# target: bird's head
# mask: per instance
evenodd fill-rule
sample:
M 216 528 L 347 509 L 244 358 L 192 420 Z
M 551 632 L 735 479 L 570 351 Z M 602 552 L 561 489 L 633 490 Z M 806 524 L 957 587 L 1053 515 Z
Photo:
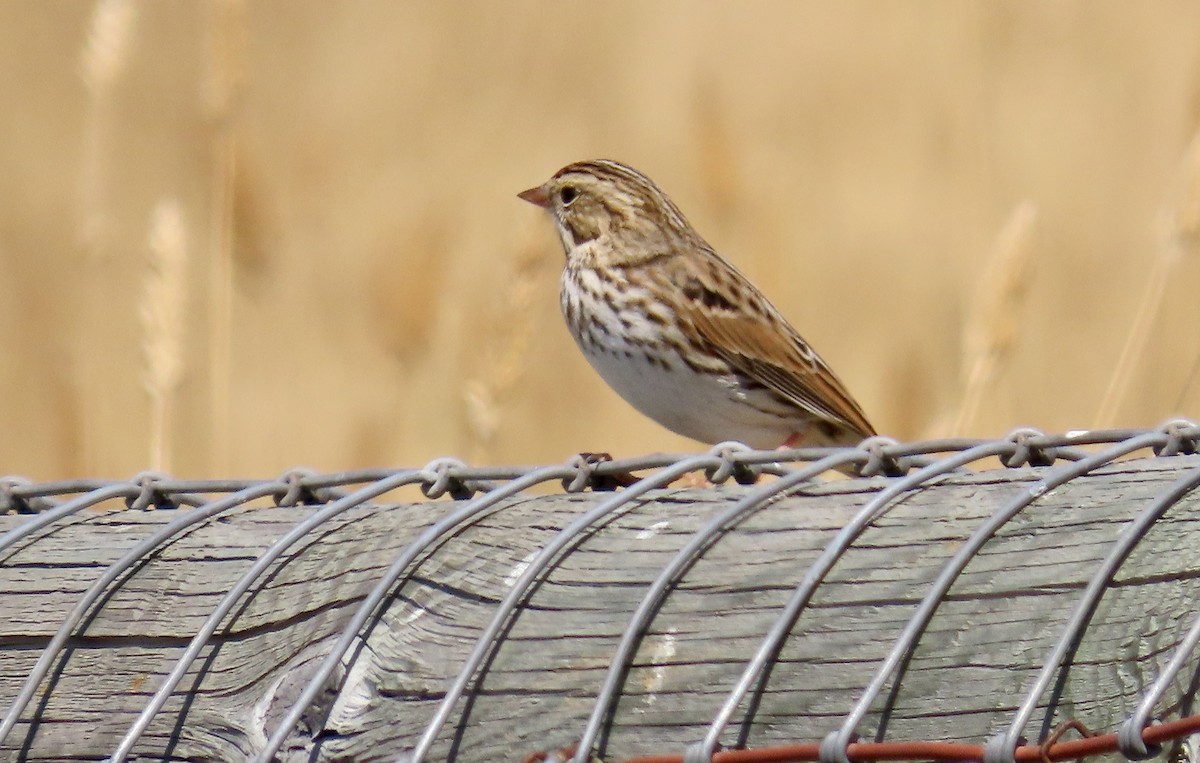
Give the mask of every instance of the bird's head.
M 686 243 L 693 243 L 699 239 L 676 206 L 651 180 L 630 167 L 611 160 L 594 160 L 567 165 L 543 184 L 519 193 L 519 197 L 546 210 L 554 220 L 568 258 L 585 255 L 602 260 L 602 264 L 617 265 L 635 264 L 667 253 Z

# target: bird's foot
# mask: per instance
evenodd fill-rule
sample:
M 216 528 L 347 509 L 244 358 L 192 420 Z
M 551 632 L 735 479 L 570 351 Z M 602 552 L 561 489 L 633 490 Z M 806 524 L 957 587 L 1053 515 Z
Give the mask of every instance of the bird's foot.
M 789 436 L 777 450 L 790 449 L 800 447 L 805 438 L 803 432 L 797 432 Z

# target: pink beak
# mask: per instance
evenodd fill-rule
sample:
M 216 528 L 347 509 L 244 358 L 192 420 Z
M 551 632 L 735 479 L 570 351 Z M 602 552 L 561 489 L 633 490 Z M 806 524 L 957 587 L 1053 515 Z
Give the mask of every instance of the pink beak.
M 550 198 L 543 186 L 539 186 L 518 193 L 518 197 L 530 203 L 542 208 L 548 208 L 550 204 Z

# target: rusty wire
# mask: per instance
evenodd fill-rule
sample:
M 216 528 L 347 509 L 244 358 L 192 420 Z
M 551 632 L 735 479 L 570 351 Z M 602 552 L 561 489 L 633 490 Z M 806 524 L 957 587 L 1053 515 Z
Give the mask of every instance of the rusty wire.
M 983 763 L 986 745 L 940 741 L 893 741 L 889 742 L 852 742 L 846 749 L 847 758 L 856 763 L 872 761 L 971 761 Z M 1014 759 L 1019 763 L 1072 760 L 1120 752 L 1120 743 L 1117 732 L 1064 741 L 1048 738 L 1047 743 L 1022 745 L 1014 749 Z M 821 759 L 820 743 L 808 743 L 720 751 L 713 754 L 710 763 L 818 763 Z M 1146 726 L 1138 737 L 1152 748 L 1200 731 L 1200 714 Z M 685 763 L 684 754 L 638 756 L 624 759 L 619 763 Z
M 1200 427 L 1181 420 L 1154 430 L 1085 431 L 1052 436 L 1022 429 L 1001 440 L 950 439 L 908 444 L 874 438 L 853 449 L 754 451 L 730 442 L 698 455 L 657 455 L 615 460 L 576 457 L 562 464 L 542 467 L 474 467 L 442 458 L 420 469 L 374 469 L 323 475 L 298 469 L 269 480 L 181 480 L 147 472 L 126 480 L 77 480 L 36 484 L 21 477 L 0 477 L 0 512 L 37 515 L 0 537 L 0 556 L 56 522 L 104 502 L 123 498 L 130 510 L 189 508 L 130 549 L 95 580 L 57 630 L 0 722 L 0 744 L 7 738 L 65 646 L 107 589 L 159 548 L 191 527 L 264 497 L 281 507 L 309 503 L 327 504 L 273 543 L 223 598 L 108 759 L 123 762 L 222 622 L 287 549 L 336 515 L 406 484 L 417 484 L 430 499 L 448 495 L 461 501 L 405 547 L 363 600 L 320 665 L 254 761 L 271 761 L 343 659 L 419 566 L 423 555 L 459 528 L 497 508 L 502 501 L 542 483 L 560 481 L 568 491 L 622 488 L 568 525 L 529 562 L 484 629 L 406 761 L 422 763 L 458 703 L 536 581 L 582 536 L 643 494 L 694 470 L 717 482 L 732 478 L 748 483 L 761 471 L 781 478 L 756 487 L 697 531 L 651 584 L 621 636 L 577 747 L 565 755 L 583 763 L 603 755 L 605 729 L 640 641 L 669 590 L 717 537 L 771 500 L 828 469 L 853 464 L 862 474 L 894 477 L 831 541 L 783 608 L 701 739 L 681 753 L 630 759 L 630 763 L 740 763 L 775 761 L 971 760 L 983 763 L 1031 763 L 1038 760 L 1062 760 L 1116 751 L 1133 760 L 1155 754 L 1162 742 L 1200 731 L 1200 715 L 1159 724 L 1149 722 L 1155 706 L 1200 641 L 1200 611 L 1163 670 L 1119 732 L 1060 742 L 1062 728 L 1039 745 L 1022 744 L 1017 736 L 1056 674 L 1060 681 L 1094 608 L 1121 562 L 1154 521 L 1200 483 L 1200 470 L 1187 473 L 1128 525 L 1080 597 L 1071 618 L 1006 731 L 981 745 L 952 742 L 855 741 L 854 730 L 883 686 L 900 670 L 954 579 L 982 544 L 1012 517 L 1055 486 L 1136 450 L 1147 448 L 1162 456 L 1196 452 Z M 739 707 L 751 719 L 780 649 L 827 573 L 869 524 L 888 512 L 900 496 L 984 458 L 997 458 L 1004 466 L 1055 466 L 976 531 L 944 568 L 854 708 L 822 743 L 720 751 L 719 740 Z M 746 747 L 747 721 L 735 746 Z

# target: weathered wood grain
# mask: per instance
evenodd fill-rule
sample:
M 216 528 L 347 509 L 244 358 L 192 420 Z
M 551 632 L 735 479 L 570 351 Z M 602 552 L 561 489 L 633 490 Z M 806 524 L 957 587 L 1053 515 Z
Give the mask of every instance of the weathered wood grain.
M 1050 492 L 1007 525 L 968 566 L 924 634 L 895 693 L 880 700 L 859 731 L 870 738 L 885 720 L 888 738 L 982 740 L 1007 724 L 1091 575 L 1124 525 L 1200 457 L 1177 457 L 1121 463 Z M 513 761 L 534 750 L 569 745 L 577 738 L 621 633 L 653 577 L 707 520 L 746 493 L 743 487 L 658 492 L 623 509 L 567 553 L 533 593 L 436 748 L 433 760 Z M 337 517 L 296 548 L 246 597 L 138 745 L 138 760 L 233 761 L 259 748 L 374 582 L 412 539 L 456 504 L 445 502 L 361 507 Z M 718 540 L 689 571 L 657 615 L 626 680 L 605 750 L 609 758 L 678 750 L 699 736 L 800 579 L 831 538 L 886 480 L 821 483 L 763 507 Z M 604 496 L 530 496 L 508 501 L 431 552 L 399 588 L 344 674 L 339 695 L 311 713 L 280 756 L 282 760 L 386 761 L 410 748 L 523 563 L 562 528 Z M 271 543 L 317 508 L 241 508 L 180 536 L 123 579 L 92 614 L 0 753 L 5 761 L 99 760 L 109 753 L 220 598 Z M 840 723 L 941 568 L 976 527 L 1045 471 L 1021 468 L 960 475 L 908 495 L 868 530 L 838 564 L 792 632 L 755 716 L 726 737 L 745 731 L 752 745 L 817 740 Z M 1175 506 L 1143 539 L 1106 593 L 1078 651 L 1052 722 L 1076 716 L 1093 728 L 1111 729 L 1126 715 L 1200 610 L 1199 494 Z M 47 528 L 0 556 L 0 701 L 6 709 L 49 638 L 91 580 L 175 512 L 93 511 Z M 1192 702 L 1194 661 L 1164 701 L 1164 715 Z M 27 519 L 0 516 L 0 533 Z M 1026 732 L 1036 738 L 1044 720 L 1040 713 Z

